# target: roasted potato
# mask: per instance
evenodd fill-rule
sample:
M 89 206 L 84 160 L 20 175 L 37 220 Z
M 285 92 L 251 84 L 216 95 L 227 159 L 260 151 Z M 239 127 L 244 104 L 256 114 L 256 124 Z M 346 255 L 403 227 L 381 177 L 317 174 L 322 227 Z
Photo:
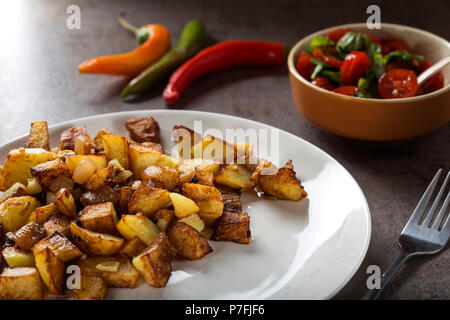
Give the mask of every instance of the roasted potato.
M 75 141 L 76 137 L 81 136 L 87 133 L 87 128 L 83 125 L 81 126 L 75 126 L 67 129 L 61 134 L 60 141 L 60 149 L 63 150 L 74 150 Z
M 176 142 L 176 146 L 178 150 L 178 156 L 185 159 L 191 157 L 191 150 L 193 146 L 201 140 L 201 135 L 197 133 L 191 129 L 184 126 L 179 125 L 175 125 L 172 130 L 172 140 Z
M 140 143 L 144 142 L 148 142 L 159 143 L 159 133 L 160 129 L 157 121 L 152 117 L 142 117 L 144 118 L 132 119 L 128 120 L 125 125 L 128 132 L 132 140 Z
M 178 218 L 183 218 L 189 216 L 198 212 L 199 208 L 194 201 L 180 194 L 176 193 L 170 193 L 170 198 L 172 202 L 174 209 L 175 216 Z
M 50 217 L 47 221 L 43 223 L 42 227 L 45 232 L 46 236 L 49 236 L 56 232 L 57 232 L 66 237 L 70 237 L 70 233 L 69 229 L 70 223 L 71 222 L 70 218 L 64 215 L 57 215 Z
M 186 223 L 201 233 L 205 227 L 205 225 L 204 221 L 200 218 L 198 214 L 192 214 L 190 215 L 178 220 L 180 222 Z
M 149 216 L 161 209 L 166 207 L 170 202 L 170 195 L 169 191 L 162 189 L 150 187 L 142 182 L 133 194 L 128 206 L 129 213 L 142 213 Z
M 112 176 L 112 168 L 108 167 L 110 168 L 98 169 L 96 170 L 93 175 L 88 178 L 83 184 L 84 188 L 88 190 L 97 190 L 104 186 L 109 184 L 111 182 Z
M 34 253 L 36 265 L 42 280 L 52 294 L 62 294 L 64 287 L 64 280 L 65 266 L 63 262 L 56 256 L 50 248 L 46 248 L 42 250 Z
M 36 222 L 36 223 L 41 225 L 45 223 L 50 217 L 55 216 L 59 213 L 56 207 L 52 202 L 51 204 L 39 207 L 38 207 L 32 212 L 27 221 L 28 222 Z
M 137 214 L 135 215 L 123 215 L 117 225 L 117 229 L 122 236 L 127 239 L 131 239 L 137 236 L 138 238 L 148 246 L 159 233 L 160 231 L 156 225 L 147 217 L 141 214 Z
M 35 260 L 32 252 L 24 250 L 14 246 L 8 246 L 2 249 L 2 254 L 4 259 L 7 264 L 10 268 L 25 267 L 35 267 Z
M 298 201 L 307 195 L 300 182 L 296 177 L 296 174 L 293 168 L 291 161 L 287 162 L 283 168 L 280 168 L 273 173 L 273 166 L 270 162 L 262 161 L 258 165 L 252 176 L 252 179 L 263 192 L 265 195 L 275 197 L 279 199 L 285 200 Z M 271 171 L 267 172 L 263 169 L 272 169 Z
M 90 257 L 84 260 L 81 260 L 76 263 L 80 266 L 82 276 L 83 275 L 94 276 L 99 276 L 103 278 L 109 286 L 125 288 L 134 288 L 136 285 L 139 277 L 139 273 L 126 257 L 122 256 L 110 256 L 106 257 Z
M 35 255 L 44 249 L 49 248 L 61 261 L 66 262 L 76 259 L 82 256 L 83 254 L 68 238 L 56 231 L 52 235 L 48 236 L 37 243 L 33 248 L 33 252 Z
M 30 195 L 26 186 L 20 183 L 15 183 L 9 188 L 4 192 L 0 192 L 0 204 L 7 200 L 8 199 L 14 197 L 18 197 Z
M 137 143 L 129 143 L 129 151 L 130 167 L 132 172 L 134 173 L 135 177 L 140 177 L 141 173 L 149 166 L 156 166 L 177 167 L 180 162 L 179 160 L 163 154 L 161 152 L 155 151 L 152 147 Z
M 91 256 L 102 255 L 108 256 L 116 254 L 122 246 L 124 239 L 114 236 L 90 231 L 86 229 L 79 227 L 75 222 L 71 222 L 70 226 L 70 230 L 72 238 L 75 243 L 82 251 Z
M 108 291 L 108 287 L 105 281 L 102 277 L 98 276 L 93 276 L 81 275 L 80 280 L 80 289 L 73 289 L 73 296 L 74 300 L 104 300 L 106 297 Z
M 25 185 L 27 184 L 27 179 L 32 177 L 30 170 L 30 168 L 42 163 L 56 159 L 57 157 L 56 153 L 49 152 L 44 149 L 36 148 L 22 148 L 18 149 L 14 149 L 9 152 L 7 158 L 0 176 L 0 191 L 5 191 L 15 183 L 21 183 Z
M 175 247 L 177 255 L 181 257 L 185 258 L 189 260 L 196 260 L 201 258 L 212 251 L 212 249 L 209 245 L 206 238 L 202 235 L 194 228 L 187 224 L 182 222 L 175 222 L 169 229 L 167 235 L 170 243 Z
M 203 171 L 196 169 L 196 171 L 192 172 L 189 174 L 183 175 L 182 180 L 181 178 L 181 183 L 194 183 L 209 186 L 214 186 L 214 176 L 211 172 Z
M 35 198 L 30 196 L 25 196 L 21 197 L 14 197 L 7 200 L 0 204 L 0 221 L 3 225 L 4 231 L 7 232 L 13 232 L 21 228 L 27 221 L 32 212 L 40 205 L 39 201 Z
M 236 151 L 234 145 L 215 137 L 209 136 L 205 136 L 202 140 L 192 147 L 191 156 L 192 158 L 196 158 L 211 159 L 217 161 L 221 163 L 234 163 L 236 156 Z
M 68 167 L 71 174 L 73 174 L 76 168 L 77 168 L 81 161 L 87 158 L 93 161 L 97 167 L 97 168 L 102 169 L 107 167 L 107 161 L 105 156 L 101 155 L 70 155 L 66 157 L 66 163 Z
M 29 267 L 20 267 L 16 268 L 6 268 L 0 275 L 0 298 L 3 300 L 40 300 L 43 296 L 42 284 L 37 269 Z
M 45 232 L 42 227 L 38 224 L 34 222 L 29 222 L 14 233 L 13 239 L 16 245 L 20 248 L 24 250 L 29 250 L 38 242 L 45 237 Z
M 106 202 L 85 207 L 79 214 L 77 219 L 82 227 L 91 231 L 102 233 L 111 234 L 117 233 L 116 226 L 118 220 L 116 212 L 114 206 L 111 202 Z
M 48 126 L 46 121 L 37 121 L 39 122 L 35 122 L 31 123 L 30 133 L 29 136 L 28 141 L 26 145 L 26 148 L 41 148 L 49 151 L 50 149 L 49 139 Z
M 212 236 L 212 240 L 219 241 L 231 241 L 242 244 L 249 244 L 251 235 L 250 228 L 250 218 L 246 212 L 224 210 L 223 214 L 216 222 L 213 235 Z
M 113 189 L 108 185 L 106 185 L 96 190 L 91 190 L 87 191 L 80 196 L 79 200 L 82 206 L 85 207 L 91 205 L 107 202 L 111 202 L 115 205 L 119 203 L 120 198 L 120 194 L 117 190 Z
M 56 159 L 43 163 L 39 164 L 36 166 L 30 168 L 30 171 L 33 176 L 38 178 L 40 183 L 44 188 L 48 188 L 51 182 L 59 176 L 63 176 L 70 177 L 70 172 L 68 167 L 66 163 L 60 159 Z
M 224 205 L 222 199 L 222 195 L 218 189 L 214 187 L 201 185 L 190 183 L 185 183 L 182 188 L 183 195 L 193 200 L 199 208 L 199 215 L 208 227 L 212 226 L 217 218 L 219 218 L 222 214 Z
M 96 153 L 103 153 L 104 151 L 103 141 L 102 136 L 107 135 L 114 135 L 112 132 L 107 129 L 103 128 L 104 129 L 99 130 L 93 140 L 93 145 L 95 149 Z
M 139 254 L 146 248 L 146 244 L 139 239 L 140 238 L 136 236 L 126 241 L 125 241 L 122 247 L 119 252 L 119 254 L 123 255 L 131 259 L 132 259 Z
M 121 136 L 113 135 L 103 135 L 102 138 L 105 155 L 108 161 L 115 159 L 117 159 L 124 168 L 127 169 L 129 168 L 129 159 L 128 142 L 126 138 Z
M 139 255 L 133 258 L 132 263 L 143 277 L 147 283 L 154 287 L 159 288 L 164 287 L 169 279 L 172 271 L 171 262 L 172 255 L 174 250 L 171 246 L 165 233 L 161 232 L 154 240 L 148 248 L 148 249 Z
M 166 189 L 172 191 L 178 187 L 179 181 L 179 172 L 175 168 L 155 166 L 148 166 L 141 174 L 141 178 L 143 183 L 148 183 L 149 180 L 152 180 L 155 185 L 155 187 L 160 188 Z
M 216 161 L 209 159 L 196 158 L 198 159 L 186 159 L 181 162 L 177 169 L 180 173 L 180 183 L 186 183 L 190 181 L 196 172 L 208 172 L 214 175 L 218 173 L 220 169 L 220 164 Z
M 74 152 L 79 155 L 90 155 L 93 148 L 93 143 L 91 137 L 86 132 L 85 134 L 75 137 L 74 144 Z
M 63 188 L 57 192 L 53 203 L 56 207 L 58 211 L 69 217 L 73 218 L 77 216 L 77 213 L 75 201 L 72 195 L 68 189 L 67 188 Z
M 215 178 L 215 182 L 219 184 L 227 186 L 244 191 L 247 190 L 251 190 L 255 186 L 253 181 L 250 178 L 252 174 L 251 170 L 247 166 L 240 164 L 228 164 L 223 168 Z
M 175 219 L 175 215 L 174 210 L 165 209 L 161 209 L 150 217 L 150 218 L 156 225 L 159 229 L 160 230 L 165 232 L 171 224 Z
M 119 196 L 119 199 L 117 204 L 117 208 L 119 212 L 119 214 L 127 214 L 128 212 L 128 206 L 130 201 L 131 201 L 133 190 L 129 187 L 120 187 L 117 192 Z

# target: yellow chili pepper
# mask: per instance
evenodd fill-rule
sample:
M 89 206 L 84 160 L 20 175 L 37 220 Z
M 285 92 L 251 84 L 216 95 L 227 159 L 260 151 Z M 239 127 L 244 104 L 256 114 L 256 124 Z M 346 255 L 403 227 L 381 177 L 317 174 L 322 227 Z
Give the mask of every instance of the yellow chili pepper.
M 121 54 L 106 56 L 102 56 L 91 59 L 84 62 L 78 66 L 79 73 L 102 74 L 117 76 L 133 77 L 141 72 L 164 55 L 170 48 L 170 34 L 167 28 L 161 25 L 155 24 L 151 24 L 138 28 L 133 26 L 127 22 L 121 16 L 118 21 L 127 29 L 135 33 L 138 41 L 141 44 L 138 48 L 131 52 Z

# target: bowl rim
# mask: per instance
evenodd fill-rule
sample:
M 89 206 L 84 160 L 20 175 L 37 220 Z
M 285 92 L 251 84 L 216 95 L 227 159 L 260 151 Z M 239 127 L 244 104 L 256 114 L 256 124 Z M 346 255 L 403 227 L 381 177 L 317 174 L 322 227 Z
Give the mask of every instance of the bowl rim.
M 336 29 L 340 28 L 365 27 L 367 23 L 363 22 L 364 23 L 354 23 L 338 25 L 319 30 L 313 33 L 307 35 L 298 41 L 292 48 L 289 53 L 287 61 L 288 69 L 291 74 L 301 82 L 313 89 L 335 97 L 337 96 L 346 100 L 363 101 L 367 102 L 368 101 L 375 103 L 402 103 L 419 101 L 440 95 L 450 91 L 450 83 L 440 89 L 433 92 L 418 96 L 406 98 L 386 99 L 362 98 L 340 94 L 315 86 L 300 75 L 296 69 L 294 61 L 294 56 L 296 56 L 300 48 L 307 39 L 316 37 L 324 34 Z M 398 24 L 388 23 L 381 23 L 382 29 L 385 27 L 393 29 L 394 28 L 400 28 L 423 34 L 424 37 L 433 38 L 439 42 L 440 42 L 450 50 L 450 43 L 445 39 L 430 32 L 417 28 Z

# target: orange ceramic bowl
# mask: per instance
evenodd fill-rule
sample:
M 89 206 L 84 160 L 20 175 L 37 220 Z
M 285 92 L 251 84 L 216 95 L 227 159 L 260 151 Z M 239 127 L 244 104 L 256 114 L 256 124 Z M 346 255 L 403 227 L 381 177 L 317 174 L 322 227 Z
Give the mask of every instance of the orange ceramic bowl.
M 450 55 L 450 43 L 444 39 L 425 31 L 410 27 L 392 24 L 382 24 L 382 29 L 376 30 L 368 30 L 365 23 L 357 23 L 337 26 L 322 30 L 308 36 L 299 41 L 293 48 L 290 53 L 287 61 L 290 75 L 290 83 L 295 106 L 304 117 L 324 130 L 348 138 L 367 141 L 392 141 L 408 139 L 430 132 L 447 124 L 450 120 L 450 66 L 443 70 L 445 81 L 444 88 L 425 95 L 400 99 L 367 99 L 341 95 L 315 86 L 299 75 L 295 67 L 298 56 L 303 51 L 308 51 L 310 42 L 314 37 L 327 35 L 329 31 L 339 28 L 346 27 L 353 31 L 371 35 L 379 39 L 396 38 L 405 41 L 412 53 L 422 55 L 433 63 L 445 57 Z

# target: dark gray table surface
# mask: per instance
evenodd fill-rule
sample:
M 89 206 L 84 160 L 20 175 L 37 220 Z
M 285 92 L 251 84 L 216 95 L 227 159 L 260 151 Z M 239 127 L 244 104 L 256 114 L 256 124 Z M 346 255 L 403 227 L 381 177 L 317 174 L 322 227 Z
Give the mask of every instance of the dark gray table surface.
M 45 119 L 51 124 L 85 116 L 126 110 L 167 108 L 158 91 L 137 102 L 125 103 L 118 96 L 126 81 L 116 78 L 77 74 L 76 67 L 81 61 L 95 56 L 132 50 L 136 45 L 134 39 L 115 22 L 118 12 L 124 11 L 134 24 L 160 23 L 169 27 L 173 39 L 177 39 L 185 22 L 196 16 L 200 10 L 200 1 L 90 1 L 44 0 L 36 1 L 14 0 L 0 3 L 0 38 L 2 42 L 0 52 L 0 112 L 2 121 L 0 125 L 0 144 L 27 132 L 30 122 Z M 359 271 L 335 298 L 342 299 L 358 299 L 364 296 L 368 265 L 377 264 L 384 270 L 399 252 L 395 241 L 429 181 L 439 167 L 449 169 L 450 151 L 450 125 L 423 137 L 402 143 L 378 146 L 355 143 L 326 133 L 318 129 L 301 117 L 293 106 L 286 67 L 273 69 L 250 68 L 226 71 L 208 76 L 194 83 L 173 108 L 201 110 L 235 115 L 259 121 L 284 129 L 322 148 L 346 167 L 359 183 L 369 203 L 372 217 L 372 239 L 367 255 Z M 210 43 L 231 39 L 265 39 L 293 44 L 308 33 L 334 25 L 367 20 L 366 8 L 370 4 L 380 4 L 383 21 L 415 26 L 450 39 L 449 1 L 287 1 L 206 1 L 204 18 Z M 386 295 L 388 299 L 450 299 L 450 251 L 446 250 L 439 255 L 413 259 L 402 271 Z M 67 30 L 66 25 L 66 7 L 72 3 L 81 6 L 81 30 Z

